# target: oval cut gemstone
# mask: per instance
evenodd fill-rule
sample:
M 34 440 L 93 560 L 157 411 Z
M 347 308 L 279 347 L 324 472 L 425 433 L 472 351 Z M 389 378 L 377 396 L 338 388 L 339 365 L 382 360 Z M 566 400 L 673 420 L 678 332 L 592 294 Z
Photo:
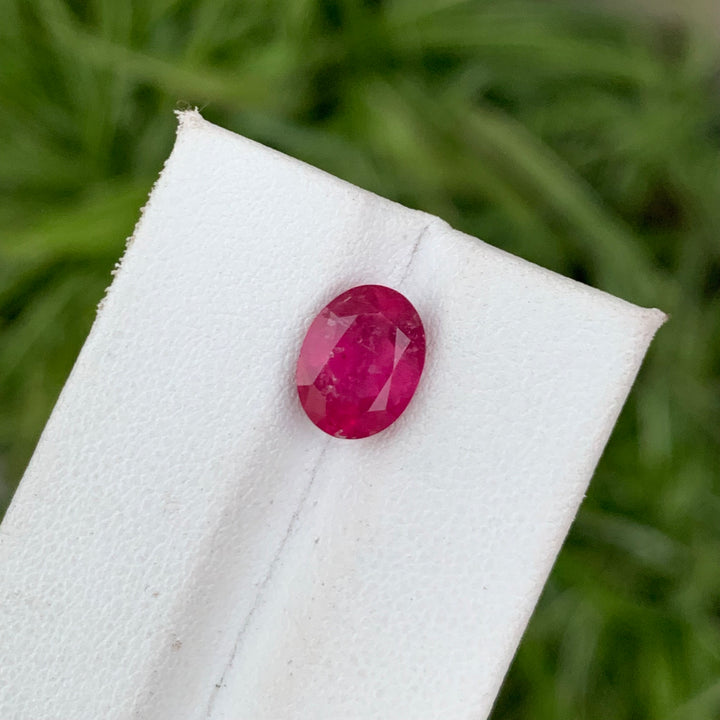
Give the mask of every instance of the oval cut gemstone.
M 425 359 L 425 334 L 418 312 L 403 295 L 393 289 L 378 285 L 364 285 L 349 289 L 330 302 L 313 321 L 304 339 L 297 364 L 296 381 L 300 401 L 309 418 L 323 431 L 337 438 L 363 438 L 379 432 L 395 421 L 406 408 L 418 385 Z

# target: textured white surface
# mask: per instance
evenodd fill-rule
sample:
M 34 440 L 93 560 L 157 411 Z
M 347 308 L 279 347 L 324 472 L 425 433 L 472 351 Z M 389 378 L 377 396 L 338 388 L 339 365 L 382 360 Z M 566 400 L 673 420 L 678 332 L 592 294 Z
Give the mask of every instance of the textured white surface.
M 0 716 L 1 720 L 198 719 L 229 720 L 484 719 L 653 334 L 664 317 L 550 273 L 451 229 L 440 220 L 387 201 L 188 114 L 182 116 L 179 137 L 81 355 L 55 409 L 0 531 Z M 418 393 L 402 418 L 385 433 L 360 441 L 333 440 L 306 419 L 294 395 L 293 368 L 302 337 L 315 313 L 340 291 L 360 283 L 383 283 L 404 291 L 422 315 L 428 332 L 428 362 Z

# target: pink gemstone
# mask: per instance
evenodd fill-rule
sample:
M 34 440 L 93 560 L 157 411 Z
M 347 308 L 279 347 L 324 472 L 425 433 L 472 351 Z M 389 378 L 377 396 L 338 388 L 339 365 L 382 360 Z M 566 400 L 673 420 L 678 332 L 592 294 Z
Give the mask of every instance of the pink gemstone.
M 425 355 L 425 333 L 418 313 L 408 300 L 397 291 L 378 285 L 365 285 L 349 289 L 330 302 L 313 321 L 304 339 L 297 364 L 296 381 L 300 401 L 309 418 L 321 429 L 332 436 L 343 438 L 363 438 L 379 432 L 395 421 L 405 409 L 414 394 L 422 372 Z

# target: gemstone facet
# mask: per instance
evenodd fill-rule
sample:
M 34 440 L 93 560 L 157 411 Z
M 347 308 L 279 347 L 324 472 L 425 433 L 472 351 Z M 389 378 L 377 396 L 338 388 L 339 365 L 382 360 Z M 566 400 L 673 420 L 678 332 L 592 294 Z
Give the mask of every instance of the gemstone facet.
M 418 385 L 425 359 L 425 332 L 417 311 L 403 295 L 393 289 L 378 285 L 364 285 L 349 289 L 332 300 L 314 319 L 304 339 L 297 364 L 296 381 L 299 399 L 308 417 L 323 431 L 337 438 L 364 438 L 383 430 L 397 419 L 406 408 Z

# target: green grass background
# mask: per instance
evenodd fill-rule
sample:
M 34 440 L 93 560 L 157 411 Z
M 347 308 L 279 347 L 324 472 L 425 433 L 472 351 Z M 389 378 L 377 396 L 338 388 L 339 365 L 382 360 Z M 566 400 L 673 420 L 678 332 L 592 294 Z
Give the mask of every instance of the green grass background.
M 459 228 L 518 255 L 640 304 L 659 307 L 673 315 L 653 345 L 520 648 L 494 712 L 494 719 L 717 720 L 720 716 L 720 65 L 712 32 L 688 22 L 613 16 L 587 6 L 532 1 L 361 0 L 137 0 L 0 0 L 0 513 L 6 506 L 92 321 L 111 272 L 174 138 L 174 107 L 199 105 L 206 117 L 400 202 L 439 215 Z

